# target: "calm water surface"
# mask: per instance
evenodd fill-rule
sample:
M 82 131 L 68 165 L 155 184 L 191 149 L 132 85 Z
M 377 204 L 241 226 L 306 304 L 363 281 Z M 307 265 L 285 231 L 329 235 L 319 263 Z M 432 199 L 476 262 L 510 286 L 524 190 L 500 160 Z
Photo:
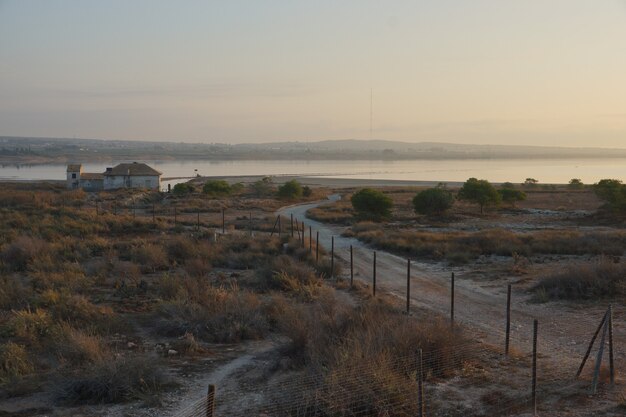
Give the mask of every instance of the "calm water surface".
M 566 183 L 572 178 L 579 178 L 585 183 L 593 183 L 603 178 L 626 179 L 626 159 L 608 159 L 554 160 L 547 159 L 527 160 L 435 160 L 401 161 L 266 161 L 145 161 L 163 173 L 165 177 L 186 177 L 193 176 L 197 173 L 204 176 L 273 175 L 322 176 L 332 178 L 378 179 L 429 181 L 463 181 L 470 177 L 475 177 L 495 182 L 508 181 L 518 183 L 531 176 L 543 183 Z M 12 180 L 65 179 L 65 165 L 51 164 L 47 165 L 0 165 L 0 180 Z M 103 172 L 106 167 L 112 164 L 98 163 L 86 163 L 83 169 L 88 172 Z

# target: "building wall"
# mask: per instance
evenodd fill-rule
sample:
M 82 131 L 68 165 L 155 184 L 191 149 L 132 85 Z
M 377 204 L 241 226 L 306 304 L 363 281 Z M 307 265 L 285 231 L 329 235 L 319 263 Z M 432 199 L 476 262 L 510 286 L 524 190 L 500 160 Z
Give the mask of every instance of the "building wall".
M 87 191 L 99 191 L 103 189 L 103 180 L 91 180 L 81 179 L 80 182 L 80 188 L 81 188 Z
M 82 174 L 78 171 L 75 171 L 71 172 L 67 172 L 67 188 L 70 189 L 75 189 L 79 188 L 80 180 L 80 174 Z
M 113 176 L 105 175 L 104 178 L 103 186 L 105 190 L 121 188 L 125 188 L 129 185 L 127 181 L 129 176 Z
M 160 176 L 130 176 L 131 182 L 131 187 L 136 188 L 142 188 L 153 189 L 160 190 Z
M 105 190 L 121 188 L 145 188 L 160 190 L 160 176 L 105 176 L 103 185 Z

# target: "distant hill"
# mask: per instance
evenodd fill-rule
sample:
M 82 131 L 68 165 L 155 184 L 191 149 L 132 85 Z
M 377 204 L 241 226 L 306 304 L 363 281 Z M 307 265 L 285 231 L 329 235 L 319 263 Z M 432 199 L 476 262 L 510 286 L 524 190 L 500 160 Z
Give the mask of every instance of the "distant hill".
M 310 142 L 292 141 L 251 144 L 195 143 L 86 139 L 62 138 L 35 138 L 0 136 L 0 163 L 54 163 L 141 159 L 160 160 L 180 160 L 205 159 L 212 160 L 245 159 L 249 160 L 260 159 L 338 160 L 347 159 L 397 160 L 418 159 L 465 159 L 562 158 L 567 159 L 582 158 L 626 158 L 626 149 L 554 147 L 504 145 L 473 145 L 449 143 L 427 142 L 410 143 L 410 142 L 378 140 L 329 140 Z

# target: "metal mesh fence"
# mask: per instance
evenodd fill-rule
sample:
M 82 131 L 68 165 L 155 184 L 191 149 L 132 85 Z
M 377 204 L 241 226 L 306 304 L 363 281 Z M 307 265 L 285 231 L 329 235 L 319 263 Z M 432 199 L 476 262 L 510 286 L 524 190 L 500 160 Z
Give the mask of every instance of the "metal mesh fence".
M 218 416 L 419 416 L 515 415 L 532 412 L 533 402 L 531 386 L 532 376 L 533 320 L 539 319 L 537 387 L 536 396 L 541 407 L 542 399 L 564 396 L 589 389 L 589 378 L 577 379 L 575 374 L 604 313 L 600 307 L 583 312 L 561 307 L 557 310 L 549 304 L 531 303 L 514 290 L 510 310 L 509 332 L 510 356 L 505 355 L 507 312 L 507 286 L 503 283 L 501 289 L 488 291 L 457 274 L 452 298 L 453 279 L 449 272 L 442 272 L 431 265 L 414 263 L 409 275 L 410 291 L 408 297 L 410 309 L 425 309 L 451 319 L 453 305 L 454 324 L 467 330 L 476 341 L 452 348 L 448 353 L 422 351 L 422 362 L 416 356 L 388 358 L 385 363 L 363 363 L 335 370 L 298 371 L 279 381 L 257 380 L 243 386 L 235 383 L 218 386 L 214 403 L 203 397 L 175 416 Z M 347 271 L 352 270 L 355 279 L 373 288 L 375 274 L 377 290 L 395 295 L 403 299 L 407 297 L 406 259 L 381 251 L 376 254 L 353 239 L 334 236 L 329 228 L 311 221 L 302 226 L 295 220 L 294 236 L 300 238 L 305 247 L 313 244 L 309 237 L 319 235 L 319 241 L 334 258 L 334 262 L 343 263 Z M 469 356 L 480 356 L 486 366 L 481 377 L 463 375 L 469 371 L 459 368 L 459 362 Z M 419 369 L 426 370 L 436 368 L 452 376 L 443 379 L 425 371 L 422 391 L 419 382 Z M 615 352 L 615 369 L 624 369 L 625 357 L 621 352 Z M 618 325 L 614 336 L 617 345 L 624 340 L 623 328 Z M 290 219 L 282 219 L 282 233 L 290 233 Z M 592 367 L 600 342 L 596 341 L 588 367 Z M 626 311 L 620 306 L 614 310 L 617 317 L 624 317 Z M 303 239 L 302 229 L 310 235 Z

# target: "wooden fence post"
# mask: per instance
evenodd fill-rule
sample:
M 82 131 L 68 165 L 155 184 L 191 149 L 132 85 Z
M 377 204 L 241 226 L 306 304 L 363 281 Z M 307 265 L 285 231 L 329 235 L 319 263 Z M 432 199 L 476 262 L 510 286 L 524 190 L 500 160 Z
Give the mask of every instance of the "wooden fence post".
M 354 246 L 350 245 L 350 287 L 353 288 L 354 271 L 353 264 L 353 247 Z
M 587 360 L 589 356 L 594 343 L 600 331 L 603 327 L 608 316 L 608 310 L 603 317 L 592 338 L 589 344 L 580 366 L 577 372 L 576 377 L 580 376 L 583 370 Z
M 274 224 L 273 225 L 272 230 L 270 236 L 271 237 L 272 237 L 275 231 L 275 230 L 280 218 L 280 216 L 277 216 L 277 217 Z
M 424 405 L 423 374 L 423 354 L 422 349 L 418 349 L 417 354 L 417 368 L 416 377 L 418 384 L 418 417 L 424 417 Z
M 609 356 L 610 378 L 610 382 L 613 386 L 615 382 L 614 356 L 613 343 L 613 314 L 612 305 L 609 305 L 608 316 L 608 326 L 609 348 Z
M 210 383 L 208 387 L 207 398 L 206 413 L 206 417 L 214 417 L 215 415 L 215 396 L 216 386 Z
M 373 295 L 375 298 L 376 294 L 376 251 L 374 251 L 373 254 Z
M 176 226 L 177 223 L 177 211 L 175 206 L 174 208 L 174 222 Z
M 225 234 L 225 210 L 223 207 L 222 212 L 222 234 Z
M 453 271 L 451 274 L 451 297 L 450 312 L 450 316 L 451 326 L 454 326 L 454 317 L 455 289 L 455 275 Z
M 538 321 L 536 318 L 533 323 L 533 346 L 532 369 L 532 397 L 533 417 L 537 415 L 537 400 L 536 396 L 537 378 L 537 349 L 538 327 Z
M 509 352 L 510 342 L 510 330 L 511 308 L 511 291 L 512 289 L 511 284 L 508 284 L 507 289 L 507 298 L 506 315 L 505 348 L 505 356 L 508 356 Z
M 302 229 L 301 246 L 303 248 L 305 248 L 305 224 L 303 220 L 302 223 Z
M 406 310 L 407 316 L 410 312 L 410 283 L 411 267 L 411 263 L 410 259 L 407 259 L 407 275 L 406 296 Z
M 332 236 L 331 239 L 331 278 L 334 278 L 334 236 Z
M 315 257 L 316 261 L 316 265 L 319 261 L 319 231 L 317 231 L 316 234 L 316 253 Z
M 309 226 L 309 252 L 311 255 L 312 251 L 312 226 Z
M 282 237 L 282 224 L 281 215 L 279 215 L 278 218 L 278 233 L 279 237 Z
M 609 322 L 608 315 L 609 311 L 607 311 L 607 319 L 604 324 L 598 352 L 597 354 L 593 377 L 592 381 L 591 394 L 594 395 L 596 394 L 598 381 L 604 349 L 608 327 Z
M 294 222 L 293 213 L 291 213 L 290 216 L 291 233 L 291 235 L 292 239 L 294 236 Z

